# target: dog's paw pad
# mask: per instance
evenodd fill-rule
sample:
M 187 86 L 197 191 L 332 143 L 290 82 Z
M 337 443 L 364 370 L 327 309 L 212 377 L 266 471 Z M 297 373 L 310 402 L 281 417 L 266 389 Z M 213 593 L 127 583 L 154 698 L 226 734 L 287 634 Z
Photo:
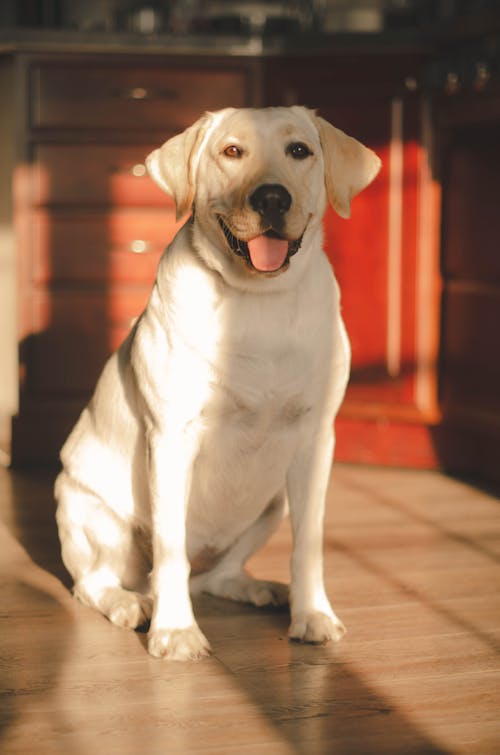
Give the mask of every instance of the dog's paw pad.
M 300 614 L 294 617 L 289 632 L 290 639 L 295 641 L 314 644 L 324 644 L 331 640 L 336 641 L 340 640 L 346 632 L 344 624 L 335 616 L 331 616 L 321 612 L 313 612 Z
M 146 624 L 151 619 L 153 603 L 151 599 L 138 593 L 128 592 L 123 590 L 114 602 L 113 606 L 109 609 L 108 614 L 109 620 L 116 625 L 125 628 L 136 629 Z
M 149 653 L 155 657 L 181 661 L 190 660 L 197 660 L 210 655 L 211 649 L 207 640 L 199 628 L 195 625 L 182 629 L 160 629 L 150 632 L 148 644 Z

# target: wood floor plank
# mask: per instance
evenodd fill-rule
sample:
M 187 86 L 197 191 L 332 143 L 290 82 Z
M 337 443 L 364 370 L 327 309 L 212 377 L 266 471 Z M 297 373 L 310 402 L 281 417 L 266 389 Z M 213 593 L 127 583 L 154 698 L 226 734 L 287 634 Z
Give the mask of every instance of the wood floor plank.
M 429 755 L 496 755 L 500 750 L 500 505 L 497 497 L 437 473 L 341 466 L 334 469 L 327 507 L 325 534 L 325 567 L 327 588 L 336 609 L 349 628 L 343 642 L 318 648 L 288 642 L 288 612 L 240 605 L 203 595 L 195 600 L 195 613 L 215 652 L 211 658 L 195 664 L 163 663 L 146 654 L 146 635 L 116 628 L 100 615 L 75 601 L 68 590 L 69 580 L 60 560 L 50 474 L 0 472 L 0 753 L 7 755 L 62 755 L 198 753 L 202 755 L 266 754 L 289 755 Z M 286 521 L 249 566 L 257 576 L 288 581 L 291 529 Z

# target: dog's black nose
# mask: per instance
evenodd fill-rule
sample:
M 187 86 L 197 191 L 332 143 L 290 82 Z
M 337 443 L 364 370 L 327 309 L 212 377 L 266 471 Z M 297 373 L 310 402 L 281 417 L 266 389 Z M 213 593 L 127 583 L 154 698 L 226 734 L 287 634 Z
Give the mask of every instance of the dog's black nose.
M 260 214 L 263 219 L 274 225 L 278 219 L 282 217 L 290 208 L 292 200 L 291 195 L 284 186 L 277 184 L 263 184 L 256 189 L 251 195 L 249 199 L 251 205 L 254 210 Z

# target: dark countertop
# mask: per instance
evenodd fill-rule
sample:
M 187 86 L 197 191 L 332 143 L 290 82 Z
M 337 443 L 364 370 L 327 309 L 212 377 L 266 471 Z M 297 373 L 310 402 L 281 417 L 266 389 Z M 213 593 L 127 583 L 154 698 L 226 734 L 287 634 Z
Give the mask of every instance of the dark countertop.
M 202 35 L 178 36 L 170 34 L 144 35 L 119 32 L 82 32 L 70 30 L 34 30 L 24 29 L 0 30 L 0 54 L 21 52 L 30 53 L 96 53 L 174 55 L 183 56 L 187 55 L 200 56 L 220 55 L 252 57 L 290 55 L 305 56 L 331 54 L 410 53 L 422 53 L 429 49 L 430 43 L 427 36 L 415 31 L 405 31 L 325 34 L 310 32 L 282 37 L 241 37 Z
M 311 31 L 279 36 L 236 36 L 206 34 L 176 35 L 172 33 L 146 35 L 120 31 L 80 31 L 72 29 L 52 29 L 0 28 L 0 54 L 21 52 L 30 53 L 88 53 L 142 54 L 180 56 L 202 56 L 219 55 L 255 57 L 266 56 L 299 56 L 361 54 L 423 54 L 431 52 L 441 54 L 445 48 L 460 50 L 463 44 L 475 44 L 483 40 L 497 51 L 500 47 L 500 9 L 485 11 L 469 12 L 448 21 L 437 22 L 418 28 L 386 30 L 375 32 L 349 32 L 325 33 Z

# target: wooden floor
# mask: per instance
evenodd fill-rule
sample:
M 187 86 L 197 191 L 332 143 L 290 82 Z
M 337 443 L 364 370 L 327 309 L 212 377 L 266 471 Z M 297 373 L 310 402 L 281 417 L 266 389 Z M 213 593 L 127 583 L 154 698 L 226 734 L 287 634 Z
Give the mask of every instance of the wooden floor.
M 195 604 L 199 622 L 215 650 L 212 658 L 190 665 L 154 660 L 145 651 L 145 635 L 119 629 L 72 599 L 59 555 L 49 474 L 0 473 L 0 750 L 2 754 L 149 755 L 172 753 L 267 753 L 335 754 L 500 753 L 500 503 L 496 497 L 435 473 L 338 466 L 334 472 L 329 497 L 325 544 L 327 584 L 335 608 L 349 629 L 340 644 L 319 648 L 288 643 L 287 614 L 205 598 Z M 287 580 L 290 541 L 287 523 L 252 563 L 254 574 Z

